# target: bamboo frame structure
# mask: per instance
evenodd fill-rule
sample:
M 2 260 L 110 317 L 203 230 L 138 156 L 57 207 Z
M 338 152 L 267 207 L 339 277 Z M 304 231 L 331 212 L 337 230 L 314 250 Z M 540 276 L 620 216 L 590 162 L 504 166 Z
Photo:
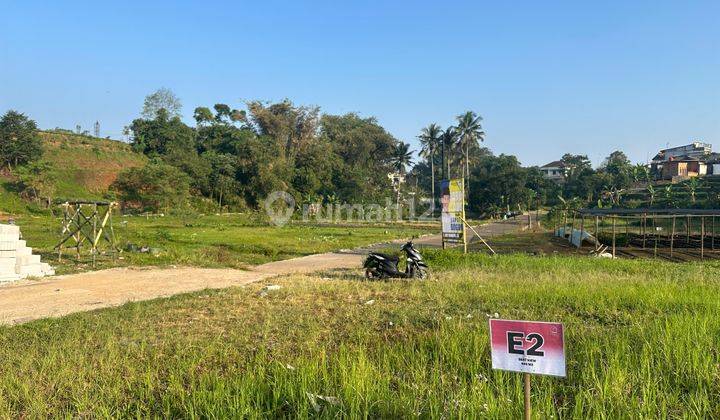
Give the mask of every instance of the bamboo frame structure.
M 76 258 L 80 260 L 81 249 L 87 241 L 92 259 L 93 268 L 95 266 L 101 244 L 107 244 L 109 249 L 113 254 L 114 259 L 117 255 L 118 250 L 112 220 L 112 212 L 119 205 L 114 202 L 88 201 L 69 201 L 61 204 L 63 211 L 61 239 L 54 248 L 58 253 L 58 261 L 62 261 L 63 248 L 76 248 Z
M 702 260 L 709 258 L 720 259 L 720 249 L 716 249 L 715 244 L 717 232 L 715 218 L 720 215 L 720 209 L 659 209 L 644 208 L 640 209 L 594 209 L 566 210 L 562 218 L 569 223 L 570 232 L 578 228 L 592 230 L 593 227 L 586 225 L 585 217 L 594 218 L 594 236 L 599 242 L 603 242 L 611 246 L 612 256 L 631 257 L 651 257 L 682 261 L 697 259 Z M 604 218 L 610 218 L 609 223 L 605 222 Z M 570 234 L 567 240 L 571 240 Z

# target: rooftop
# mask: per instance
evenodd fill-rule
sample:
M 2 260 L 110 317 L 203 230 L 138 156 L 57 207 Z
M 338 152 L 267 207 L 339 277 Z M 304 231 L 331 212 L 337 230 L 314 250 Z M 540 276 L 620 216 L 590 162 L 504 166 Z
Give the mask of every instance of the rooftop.
M 541 166 L 541 168 L 564 168 L 565 166 L 564 162 L 560 161 L 562 160 L 557 160 Z

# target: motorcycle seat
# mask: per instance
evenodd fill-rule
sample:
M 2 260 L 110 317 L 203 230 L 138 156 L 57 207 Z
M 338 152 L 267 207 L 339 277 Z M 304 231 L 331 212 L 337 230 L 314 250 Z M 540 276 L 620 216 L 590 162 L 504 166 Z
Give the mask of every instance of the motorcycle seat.
M 380 253 L 373 253 L 373 255 L 379 256 L 383 258 L 384 259 L 395 262 L 397 262 L 399 261 L 399 257 L 395 255 L 391 255 Z

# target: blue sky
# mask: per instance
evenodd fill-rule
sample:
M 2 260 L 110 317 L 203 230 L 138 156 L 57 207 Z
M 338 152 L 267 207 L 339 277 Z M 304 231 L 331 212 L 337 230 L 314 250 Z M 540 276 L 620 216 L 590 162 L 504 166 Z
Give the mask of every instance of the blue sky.
M 182 2 L 45 2 L 0 0 L 0 113 L 11 108 L 27 113 L 44 128 L 82 126 L 91 131 L 94 120 L 100 120 L 102 136 L 119 137 L 123 127 L 139 114 L 144 96 L 159 87 L 170 87 L 183 100 L 185 120 L 190 123 L 193 108 L 223 102 L 237 107 L 249 99 L 280 100 L 286 97 L 299 104 L 317 104 L 327 113 L 356 112 L 364 116 L 375 116 L 396 138 L 416 144 L 415 136 L 428 122 L 450 125 L 457 114 L 470 109 L 483 115 L 488 147 L 496 153 L 516 154 L 525 165 L 544 164 L 567 152 L 587 154 L 596 165 L 614 149 L 623 149 L 633 161 L 643 161 L 667 144 L 676 145 L 696 139 L 712 143 L 720 150 L 720 2 L 435 2 L 341 1 L 313 2 L 284 1 Z

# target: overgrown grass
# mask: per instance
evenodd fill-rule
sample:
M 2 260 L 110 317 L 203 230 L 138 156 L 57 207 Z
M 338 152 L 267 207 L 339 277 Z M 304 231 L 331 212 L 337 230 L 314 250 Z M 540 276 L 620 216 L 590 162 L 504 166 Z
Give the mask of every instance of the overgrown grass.
M 466 256 L 453 251 L 426 251 L 434 276 L 428 281 L 367 282 L 361 279 L 360 270 L 278 279 L 283 289 L 262 296 L 259 285 L 191 294 L 0 329 L 0 413 L 3 417 L 98 416 L 238 418 L 297 417 L 386 417 L 521 418 L 522 403 L 521 375 L 490 370 L 487 319 L 497 312 L 502 318 L 559 321 L 566 324 L 568 379 L 534 377 L 532 401 L 537 418 L 711 418 L 720 416 L 720 356 L 716 347 L 720 329 L 718 294 L 720 266 L 708 264 L 672 264 L 649 261 L 610 261 L 574 257 Z
M 72 134 L 45 132 L 39 132 L 44 148 L 43 160 L 49 163 L 54 173 L 55 187 L 55 197 L 66 199 L 102 199 L 107 192 L 109 186 L 123 169 L 144 165 L 147 160 L 145 156 L 132 150 L 129 144 L 119 141 Z
M 144 155 L 134 152 L 129 144 L 119 141 L 72 134 L 40 131 L 39 135 L 42 141 L 44 152 L 41 160 L 49 165 L 49 178 L 52 184 L 51 193 L 52 199 L 93 199 L 97 200 L 107 198 L 109 185 L 116 179 L 118 173 L 125 169 L 144 165 L 147 159 Z M 0 214 L 5 213 L 16 216 L 28 214 L 49 213 L 46 209 L 40 210 L 41 205 L 20 199 L 17 189 L 18 180 L 8 173 L 0 175 Z
M 348 248 L 400 238 L 407 238 L 439 230 L 439 226 L 403 224 L 371 225 L 319 225 L 294 223 L 281 227 L 276 227 L 262 220 L 259 214 L 248 213 L 223 216 L 210 215 L 204 216 L 131 217 L 114 217 L 114 228 L 119 246 L 126 250 L 133 244 L 136 248 L 149 247 L 151 252 L 123 252 L 120 259 L 114 261 L 108 256 L 101 256 L 98 261 L 98 268 L 132 265 L 138 266 L 153 265 L 159 266 L 180 265 L 241 268 L 261 263 Z M 47 261 L 57 267 L 59 273 L 66 273 L 90 268 L 91 259 L 85 248 L 78 263 L 73 250 L 66 250 L 63 262 L 57 264 L 57 253 L 52 249 L 60 239 L 60 220 L 47 216 L 27 216 L 17 220 L 25 239 Z

